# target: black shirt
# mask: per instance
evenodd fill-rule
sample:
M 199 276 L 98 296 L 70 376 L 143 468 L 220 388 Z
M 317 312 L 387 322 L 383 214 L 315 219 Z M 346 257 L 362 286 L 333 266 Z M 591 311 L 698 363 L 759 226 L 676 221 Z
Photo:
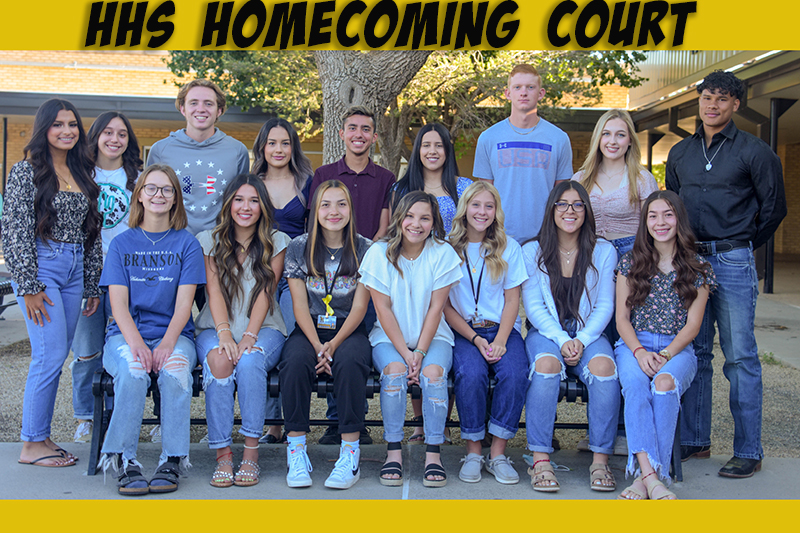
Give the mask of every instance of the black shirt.
M 695 134 L 681 141 L 670 150 L 666 167 L 666 188 L 677 193 L 685 203 L 696 238 L 700 241 L 728 240 L 752 241 L 754 249 L 767 242 L 787 213 L 781 161 L 765 142 L 749 133 L 738 130 L 732 120 L 722 131 L 714 135 L 705 153 L 713 165 L 710 171 L 706 171 L 707 161 L 703 151 L 704 133 L 702 124 Z

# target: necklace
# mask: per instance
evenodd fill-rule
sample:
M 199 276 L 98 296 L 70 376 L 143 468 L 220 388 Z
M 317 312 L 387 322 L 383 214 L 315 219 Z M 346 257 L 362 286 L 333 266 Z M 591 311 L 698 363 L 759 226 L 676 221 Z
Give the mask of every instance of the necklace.
M 481 254 L 479 249 L 479 251 L 478 258 L 473 266 L 468 252 L 465 248 L 465 254 L 470 268 L 473 273 L 477 273 L 477 267 L 478 263 L 482 258 Z
M 702 145 L 704 158 L 706 159 L 707 163 L 705 169 L 707 172 L 711 170 L 713 166 L 712 163 L 713 160 L 719 152 L 721 148 L 724 144 L 727 138 L 724 139 L 717 149 L 713 156 L 709 159 L 706 152 L 705 139 L 701 138 Z
M 627 168 L 626 164 L 621 170 L 613 174 L 608 174 L 602 167 L 601 165 L 600 170 L 600 171 L 607 176 L 607 177 L 612 179 L 617 176 L 624 172 Z
M 64 179 L 56 170 L 56 174 L 59 179 L 64 182 L 65 185 L 68 191 L 72 189 L 71 185 L 68 180 Z
M 410 262 L 412 266 L 415 264 L 416 259 L 418 259 L 421 254 L 421 252 L 415 257 L 413 258 L 409 257 L 405 252 L 401 252 L 401 255 Z
M 146 232 L 142 229 L 142 234 L 151 242 L 154 247 L 156 243 L 157 243 L 164 239 L 170 232 L 171 228 L 167 230 L 167 231 L 162 237 L 154 241 L 148 236 Z
M 326 250 L 327 250 L 330 255 L 330 258 L 332 261 L 335 260 L 335 256 L 337 252 L 338 253 L 341 248 L 332 249 L 325 245 Z
M 566 257 L 566 263 L 569 265 L 571 262 L 571 255 L 578 249 L 576 248 L 567 252 L 564 251 L 559 248 L 560 253 Z
M 240 253 L 245 253 L 247 250 L 247 248 L 252 240 L 252 236 L 244 243 L 239 243 L 237 240 L 237 243 L 240 247 Z
M 541 121 L 541 119 L 537 120 L 537 123 L 530 129 L 526 131 L 522 131 L 517 129 L 511 122 L 509 117 L 507 120 L 509 125 L 512 129 L 515 132 L 521 135 L 527 135 L 533 132 L 538 126 L 538 125 Z

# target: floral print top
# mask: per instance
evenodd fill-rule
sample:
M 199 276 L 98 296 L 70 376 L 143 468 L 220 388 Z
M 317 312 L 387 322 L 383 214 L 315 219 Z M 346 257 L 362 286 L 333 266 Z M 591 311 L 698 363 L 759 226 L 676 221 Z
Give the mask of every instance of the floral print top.
M 36 233 L 37 219 L 34 206 L 36 191 L 33 181 L 34 173 L 32 165 L 27 161 L 21 161 L 14 165 L 9 173 L 4 197 L 3 226 L 2 236 L 5 259 L 14 282 L 18 285 L 17 296 L 35 294 L 45 289 L 46 285 L 38 280 L 38 259 L 36 245 L 37 238 Z M 52 198 L 57 215 L 52 228 L 52 239 L 59 242 L 72 243 L 85 243 L 87 237 L 84 229 L 86 216 L 90 205 L 86 194 L 60 191 Z M 98 286 L 103 263 L 102 240 L 99 234 L 90 250 L 84 250 L 84 297 L 99 297 L 101 292 Z
M 630 315 L 630 320 L 634 330 L 674 336 L 685 326 L 688 316 L 688 311 L 684 308 L 683 303 L 674 286 L 676 271 L 667 273 L 659 272 L 650 279 L 651 289 L 649 294 L 643 304 L 632 309 Z M 707 285 L 710 291 L 714 291 L 718 285 L 711 265 L 701 256 L 697 254 L 696 259 L 704 266 L 705 276 L 699 274 L 694 284 L 697 288 Z M 632 252 L 628 252 L 622 256 L 615 273 L 628 276 L 632 266 Z M 624 301 L 617 304 L 624 305 Z

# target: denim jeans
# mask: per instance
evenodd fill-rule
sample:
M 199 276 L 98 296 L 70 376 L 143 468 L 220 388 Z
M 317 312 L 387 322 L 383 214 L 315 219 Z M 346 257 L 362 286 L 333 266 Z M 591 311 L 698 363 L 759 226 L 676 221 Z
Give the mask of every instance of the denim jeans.
M 444 429 L 446 421 L 448 405 L 447 376 L 451 367 L 453 350 L 449 343 L 439 340 L 433 340 L 423 360 L 419 378 L 422 391 L 422 401 L 423 421 L 426 444 L 437 445 L 444 443 Z M 380 372 L 381 388 L 380 397 L 382 414 L 384 425 L 384 439 L 388 442 L 401 442 L 404 436 L 403 429 L 406 412 L 408 380 L 408 369 L 404 360 L 391 343 L 380 343 L 373 347 L 372 358 L 374 367 Z M 444 370 L 440 379 L 430 379 L 424 375 L 425 369 L 433 364 Z M 384 369 L 392 362 L 402 363 L 406 368 L 404 372 L 395 374 L 385 374 Z
M 566 378 L 567 372 L 575 375 L 588 387 L 589 397 L 587 412 L 589 431 L 589 449 L 596 453 L 613 454 L 615 434 L 618 424 L 620 393 L 620 387 L 616 367 L 613 375 L 605 377 L 595 376 L 589 371 L 589 362 L 596 357 L 607 357 L 614 363 L 613 351 L 605 336 L 601 336 L 594 342 L 584 348 L 583 355 L 575 367 L 566 367 L 558 345 L 532 329 L 527 335 L 525 343 L 530 366 L 529 377 L 531 381 L 526 400 L 526 421 L 528 449 L 535 452 L 552 453 L 553 449 L 551 445 L 560 385 L 560 381 Z M 542 357 L 555 357 L 561 365 L 561 373 L 547 374 L 535 371 L 535 362 Z
M 668 479 L 681 396 L 691 383 L 697 368 L 697 359 L 691 344 L 671 358 L 652 379 L 646 375 L 624 341 L 620 340 L 616 345 L 615 350 L 625 404 L 624 414 L 627 433 L 629 455 L 625 474 L 635 475 L 635 453 L 646 452 L 651 465 L 661 479 Z M 673 336 L 643 332 L 637 332 L 638 339 L 646 350 L 657 352 L 667 347 L 674 338 Z M 655 380 L 660 375 L 671 375 L 676 387 L 669 391 L 656 391 Z
M 714 324 L 715 320 L 719 330 L 719 340 L 725 359 L 723 371 L 730 384 L 730 408 L 734 423 L 734 456 L 743 458 L 760 459 L 764 456 L 761 441 L 762 411 L 762 390 L 761 369 L 754 332 L 755 309 L 758 292 L 758 282 L 752 250 L 747 247 L 705 256 L 713 268 L 719 287 L 710 295 L 700 331 L 694 342 L 698 368 L 693 382 L 684 395 L 681 431 L 681 445 L 704 446 L 710 445 L 710 428 L 711 424 Z
M 635 242 L 635 235 L 616 239 L 610 241 L 617 251 L 617 256 L 618 260 L 626 253 L 632 250 Z M 616 324 L 615 314 L 612 314 L 610 321 L 604 332 L 610 343 L 614 345 L 620 338 Z M 617 429 L 617 436 L 626 436 L 625 429 Z M 624 402 L 620 402 L 620 419 L 624 416 L 623 410 L 624 408 Z
M 43 318 L 44 326 L 39 326 L 27 317 L 24 297 L 17 295 L 17 302 L 23 314 L 31 346 L 31 358 L 24 393 L 21 441 L 40 442 L 49 437 L 51 432 L 51 424 L 60 376 L 71 345 L 80 312 L 83 290 L 83 244 L 43 241 L 37 238 L 36 243 L 38 258 L 38 280 L 46 285 L 45 293 L 54 305 L 45 304 L 50 321 Z M 18 293 L 18 286 L 12 282 L 13 292 Z
M 610 240 L 611 244 L 615 247 L 619 259 L 626 253 L 632 250 L 635 242 L 635 235 L 624 237 Z
M 151 374 L 146 373 L 140 362 L 135 362 L 131 351 L 122 334 L 109 337 L 105 345 L 103 357 L 104 368 L 114 379 L 114 408 L 102 449 L 103 454 L 121 453 L 123 461 L 130 461 L 136 458 L 138 443 L 146 396 L 151 380 Z M 165 462 L 168 456 L 188 457 L 190 440 L 190 407 L 192 396 L 192 371 L 197 363 L 195 343 L 182 335 L 178 339 L 172 355 L 168 357 L 161 370 L 156 376 L 161 399 L 162 454 L 159 463 Z M 160 344 L 160 339 L 144 339 L 145 344 L 152 350 Z
M 111 308 L 107 292 L 100 297 L 100 303 L 95 313 L 87 317 L 80 313 L 72 344 L 73 360 L 70 366 L 72 373 L 72 391 L 74 418 L 81 420 L 91 420 L 93 416 L 94 403 L 92 389 L 93 375 L 102 368 L 102 353 L 105 339 L 106 327 L 108 320 L 111 316 Z
M 506 343 L 507 352 L 496 363 L 489 364 L 475 345 L 455 331 L 455 346 L 453 352 L 453 366 L 455 377 L 455 394 L 460 423 L 462 440 L 480 441 L 485 437 L 488 388 L 490 375 L 494 375 L 496 382 L 492 398 L 488 428 L 490 434 L 506 440 L 513 438 L 517 431 L 529 384 L 527 377 L 527 359 L 524 342 L 519 332 L 513 328 Z M 499 326 L 488 328 L 475 328 L 475 332 L 491 343 L 496 337 Z
M 266 415 L 267 373 L 278 364 L 285 339 L 281 332 L 271 328 L 262 328 L 258 333 L 258 339 L 249 353 L 244 353 L 235 367 L 232 374 L 224 378 L 217 378 L 212 374 L 207 359 L 207 354 L 219 347 L 219 340 L 215 330 L 206 329 L 196 339 L 198 360 L 203 366 L 203 382 L 210 449 L 224 448 L 231 445 L 234 420 L 234 391 L 237 391 L 242 422 L 239 433 L 247 437 L 257 438 L 261 436 Z

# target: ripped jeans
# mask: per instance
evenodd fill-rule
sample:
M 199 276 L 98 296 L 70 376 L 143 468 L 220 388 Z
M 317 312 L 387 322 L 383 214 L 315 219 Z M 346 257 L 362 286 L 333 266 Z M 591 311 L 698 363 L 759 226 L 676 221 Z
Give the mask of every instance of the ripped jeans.
M 448 403 L 447 378 L 452 362 L 452 347 L 447 341 L 433 340 L 422 362 L 422 368 L 420 372 L 420 381 L 422 392 L 422 405 L 425 444 L 438 445 L 444 443 L 444 428 L 446 423 Z M 372 355 L 373 366 L 381 373 L 381 386 L 380 399 L 384 430 L 384 439 L 388 442 L 400 442 L 404 437 L 403 429 L 406 413 L 408 381 L 408 367 L 403 373 L 386 375 L 383 370 L 391 363 L 396 362 L 405 365 L 405 361 L 389 341 L 373 346 Z M 442 378 L 430 379 L 423 375 L 427 366 L 436 365 L 443 369 Z
M 92 382 L 94 374 L 102 368 L 102 357 L 107 321 L 112 316 L 108 293 L 106 292 L 100 298 L 100 303 L 96 312 L 88 317 L 80 314 L 72 345 L 73 360 L 70 366 L 72 373 L 72 390 L 74 419 L 82 420 L 92 420 L 94 409 L 94 400 L 92 390 Z M 85 299 L 83 304 L 85 308 Z
M 134 460 L 136 456 L 147 391 L 151 379 L 139 362 L 134 362 L 131 351 L 122 334 L 109 337 L 104 347 L 103 364 L 106 371 L 114 377 L 114 408 L 102 448 L 102 454 L 121 453 L 123 461 Z M 161 401 L 162 453 L 159 463 L 165 462 L 168 456 L 188 457 L 190 441 L 190 407 L 192 396 L 192 371 L 197 363 L 195 343 L 181 334 L 178 339 L 173 353 L 167 360 L 157 378 Z M 144 339 L 145 344 L 152 350 L 160 344 L 161 339 Z
M 629 452 L 626 474 L 635 474 L 635 454 L 643 451 L 648 454 L 648 460 L 661 479 L 668 479 L 675 433 L 681 396 L 691 384 L 697 370 L 697 361 L 692 343 L 671 358 L 652 379 L 646 375 L 627 345 L 620 338 L 615 347 L 623 395 L 625 399 L 624 413 Z M 674 336 L 644 332 L 636 332 L 639 341 L 646 350 L 658 352 L 669 345 Z M 658 376 L 665 374 L 670 375 L 674 382 L 674 389 L 667 391 L 656 391 L 654 381 Z
M 561 380 L 566 378 L 567 373 L 574 375 L 587 386 L 590 398 L 587 409 L 587 415 L 589 427 L 589 448 L 593 453 L 613 454 L 615 434 L 618 424 L 620 397 L 620 386 L 616 368 L 611 376 L 603 377 L 593 375 L 589 369 L 589 362 L 596 357 L 607 357 L 614 363 L 614 353 L 606 337 L 602 335 L 594 342 L 584 348 L 582 357 L 574 368 L 565 366 L 559 345 L 531 329 L 526 338 L 526 349 L 530 366 L 529 375 L 531 381 L 526 400 L 526 431 L 528 443 L 528 449 L 535 452 L 553 453 L 552 439 Z M 558 373 L 548 374 L 535 372 L 535 362 L 542 357 L 553 357 L 557 359 L 562 370 Z

